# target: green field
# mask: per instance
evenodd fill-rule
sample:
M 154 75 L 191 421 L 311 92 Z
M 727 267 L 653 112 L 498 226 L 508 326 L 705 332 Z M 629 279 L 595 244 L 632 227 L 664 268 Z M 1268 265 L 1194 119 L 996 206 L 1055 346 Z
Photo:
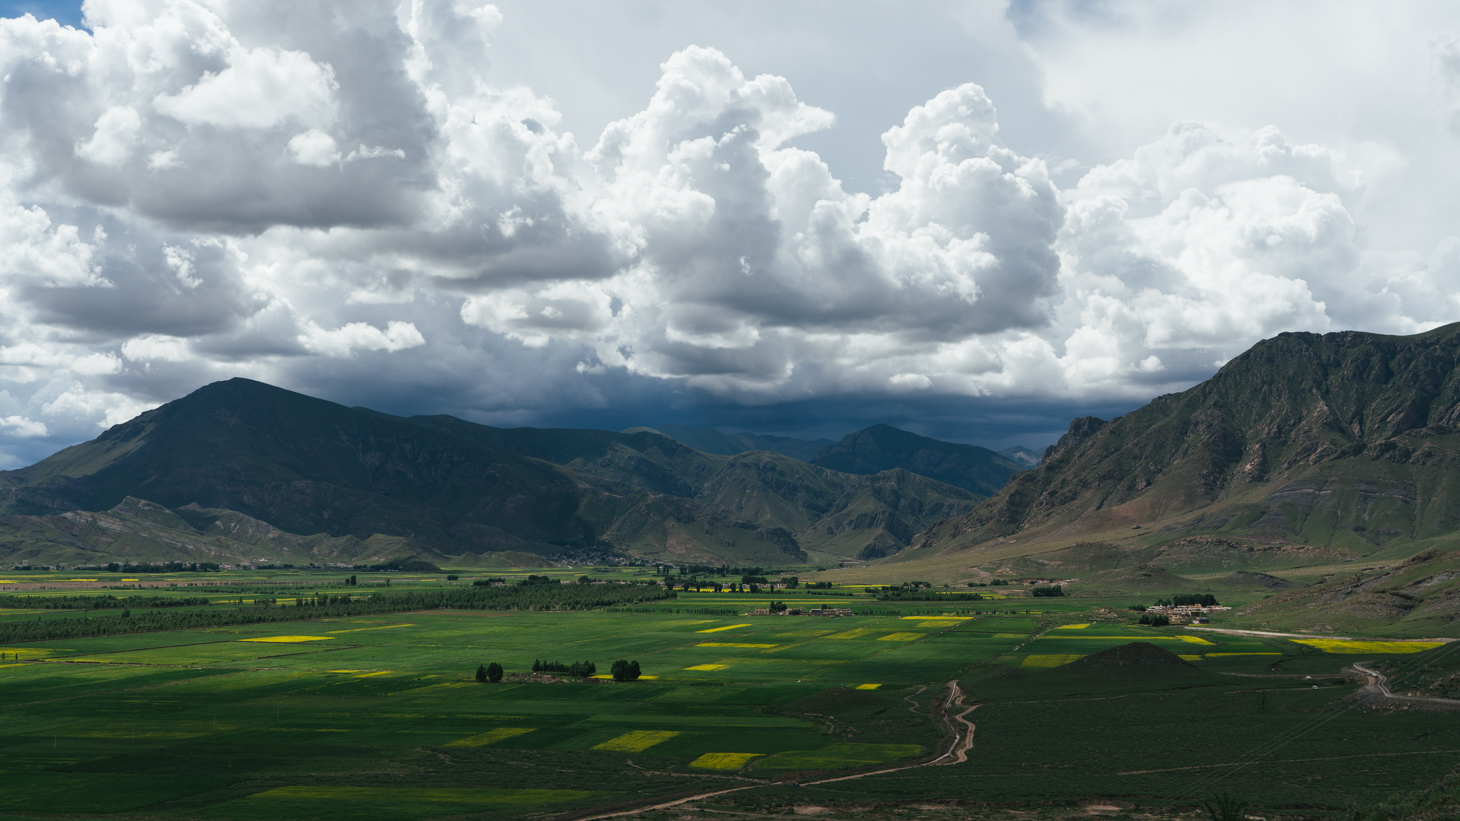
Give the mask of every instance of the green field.
M 1151 810 L 1188 810 L 1219 786 L 1266 808 L 1326 817 L 1435 780 L 1460 761 L 1460 724 L 1415 711 L 1357 709 L 1349 698 L 1359 686 L 1339 673 L 1355 659 L 1398 659 L 1429 645 L 1309 641 L 1137 626 L 1098 611 L 1125 603 L 1083 599 L 873 603 L 853 590 L 776 592 L 795 607 L 823 604 L 855 608 L 852 619 L 741 615 L 769 603 L 769 596 L 683 592 L 675 599 L 608 610 L 561 612 L 438 610 L 0 645 L 0 813 L 28 817 L 344 818 L 547 817 L 569 811 L 729 786 L 764 785 L 716 799 L 725 809 L 758 811 L 800 801 L 868 807 L 928 800 L 1059 807 L 1103 797 Z M 88 590 L 93 594 L 207 596 L 219 607 L 253 608 L 254 588 L 281 599 L 321 592 L 384 590 L 380 573 L 346 589 L 340 574 L 179 574 L 140 591 Z M 931 716 L 955 679 L 967 694 L 977 728 L 969 761 L 802 788 L 776 785 L 920 763 L 947 750 L 946 734 Z M 535 660 L 595 661 L 601 674 L 618 658 L 639 660 L 645 676 L 638 682 L 524 680 Z M 1145 671 L 1092 667 L 1080 660 L 1135 640 L 1166 648 L 1186 663 Z M 27 575 L 26 596 L 78 595 L 77 585 L 120 586 L 102 574 Z M 442 574 L 391 574 L 393 591 L 447 584 Z M 0 619 L 73 618 L 96 613 L 35 608 L 0 612 Z M 498 685 L 473 681 L 477 665 L 496 661 L 509 673 Z

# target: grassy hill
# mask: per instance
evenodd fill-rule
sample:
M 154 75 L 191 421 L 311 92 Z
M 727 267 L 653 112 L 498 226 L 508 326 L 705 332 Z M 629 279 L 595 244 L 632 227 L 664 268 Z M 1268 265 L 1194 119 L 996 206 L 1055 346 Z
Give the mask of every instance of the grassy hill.
M 1386 623 L 1395 636 L 1453 636 L 1460 617 L 1460 550 L 1448 552 L 1429 550 L 1391 566 L 1364 567 L 1350 573 L 1334 574 L 1308 586 L 1279 593 L 1241 610 L 1233 625 L 1261 629 L 1303 629 L 1342 634 L 1360 631 L 1376 623 Z

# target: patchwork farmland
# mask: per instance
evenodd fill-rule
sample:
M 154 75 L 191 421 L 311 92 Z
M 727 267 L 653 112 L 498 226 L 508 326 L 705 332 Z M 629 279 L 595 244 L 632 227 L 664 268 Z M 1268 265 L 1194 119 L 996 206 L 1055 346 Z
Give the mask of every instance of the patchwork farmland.
M 0 646 L 0 813 L 29 817 L 330 818 L 547 817 L 602 808 L 643 806 L 662 798 L 735 789 L 698 805 L 730 812 L 780 812 L 807 802 L 875 815 L 922 799 L 960 806 L 1055 808 L 1100 798 L 1151 814 L 1185 812 L 1219 786 L 1260 805 L 1324 816 L 1435 780 L 1454 766 L 1460 731 L 1421 712 L 1355 706 L 1362 680 L 1347 669 L 1355 661 L 1390 663 L 1447 649 L 1438 642 L 1291 638 L 1141 626 L 1117 612 L 1122 603 L 1088 599 L 878 603 L 856 590 L 796 592 L 793 604 L 854 608 L 856 617 L 744 616 L 770 603 L 768 596 L 704 592 L 628 606 L 574 612 L 441 609 L 24 642 Z M 184 574 L 143 590 L 84 590 L 88 594 L 207 598 L 198 608 L 258 608 L 257 600 L 385 591 L 383 584 L 339 588 L 339 576 L 209 574 L 223 585 L 202 586 Z M 25 581 L 31 606 L 0 611 L 0 621 L 83 617 L 88 611 L 34 607 L 38 598 L 82 595 L 76 585 L 136 586 L 119 578 L 80 582 L 34 574 Z M 638 681 L 616 682 L 604 672 L 583 680 L 531 674 L 534 661 L 593 661 L 602 672 L 616 659 L 637 660 L 644 674 Z M 949 764 L 956 706 L 977 728 L 965 763 Z M 393 574 L 391 591 L 443 588 L 441 576 Z M 494 661 L 507 673 L 500 683 L 478 683 L 472 673 Z M 1139 659 L 1119 656 L 1131 647 L 1155 648 Z

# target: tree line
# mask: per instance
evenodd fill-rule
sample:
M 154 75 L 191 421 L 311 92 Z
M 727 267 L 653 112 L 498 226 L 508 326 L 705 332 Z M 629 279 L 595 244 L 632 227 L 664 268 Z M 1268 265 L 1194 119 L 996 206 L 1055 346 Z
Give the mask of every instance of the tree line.
M 211 562 L 198 562 L 184 563 L 175 561 L 158 563 L 124 563 L 112 562 L 105 565 L 88 565 L 78 566 L 76 570 L 95 570 L 116 573 L 166 573 L 189 572 L 220 572 L 220 564 Z
M 985 598 L 977 593 L 938 593 L 930 589 L 915 587 L 885 587 L 868 591 L 879 601 L 980 601 Z
M 1156 602 L 1156 606 L 1216 606 L 1218 602 L 1215 596 L 1209 593 L 1205 594 L 1191 593 L 1193 594 L 1175 594 L 1168 599 L 1161 599 Z
M 377 593 L 367 598 L 324 595 L 296 600 L 293 606 L 271 606 L 224 610 L 215 609 L 144 612 L 126 617 L 84 617 L 0 623 L 0 643 L 22 642 L 236 625 L 257 624 L 438 609 L 547 611 L 552 610 L 587 610 L 675 598 L 676 594 L 655 585 L 535 585 L 492 588 L 461 587 L 393 593 Z M 115 598 L 109 597 L 66 597 L 72 599 Z M 76 609 L 92 609 L 89 602 Z
M 0 595 L 0 609 L 96 610 L 126 607 L 176 607 L 210 605 L 210 599 L 199 597 L 132 596 L 120 598 L 109 594 L 86 596 L 44 596 Z

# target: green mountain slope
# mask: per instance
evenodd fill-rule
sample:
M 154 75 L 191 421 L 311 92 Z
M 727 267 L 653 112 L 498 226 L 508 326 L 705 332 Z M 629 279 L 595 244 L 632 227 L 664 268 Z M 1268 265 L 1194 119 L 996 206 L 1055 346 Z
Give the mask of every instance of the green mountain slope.
M 759 564 L 783 564 L 895 553 L 936 519 L 969 511 L 981 496 L 900 470 L 869 477 L 839 473 L 771 452 L 707 455 L 656 432 L 492 428 L 445 416 L 401 418 L 361 408 L 348 408 L 241 378 L 210 385 L 27 468 L 0 475 L 0 558 L 65 562 L 192 558 L 348 560 L 409 555 L 470 562 L 482 554 L 599 554 L 614 551 L 658 558 Z M 272 530 L 265 540 L 235 538 L 196 525 L 205 516 L 251 522 Z
M 1154 544 L 1200 533 L 1258 542 L 1316 546 L 1350 556 L 1404 556 L 1453 538 L 1460 525 L 1460 350 L 1460 323 L 1408 338 L 1361 333 L 1285 334 L 1260 343 L 1228 364 L 1211 379 L 1183 393 L 1159 397 L 1141 409 L 1114 420 L 1078 419 L 1037 469 L 1015 476 L 1007 486 L 969 515 L 938 524 L 919 543 L 939 549 L 1092 540 Z
M 880 424 L 849 434 L 837 443 L 821 449 L 810 463 L 848 473 L 871 474 L 893 469 L 902 469 L 986 496 L 995 493 L 1006 484 L 1011 476 L 1023 470 L 1023 466 L 986 448 L 940 441 Z
M 92 442 L 70 448 L 38 464 L 12 473 L 20 482 L 4 505 L 9 513 L 48 513 L 57 508 L 107 510 L 131 495 L 174 509 L 190 505 L 238 511 L 291 533 L 365 537 L 377 534 L 405 537 L 449 552 L 482 552 L 488 550 L 539 550 L 556 545 L 592 544 L 598 524 L 581 510 L 594 491 L 562 470 L 538 460 L 481 445 L 388 416 L 351 409 L 241 378 L 208 386 L 107 431 Z

